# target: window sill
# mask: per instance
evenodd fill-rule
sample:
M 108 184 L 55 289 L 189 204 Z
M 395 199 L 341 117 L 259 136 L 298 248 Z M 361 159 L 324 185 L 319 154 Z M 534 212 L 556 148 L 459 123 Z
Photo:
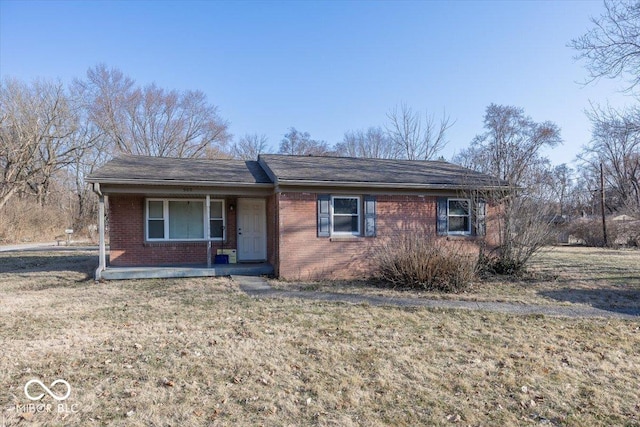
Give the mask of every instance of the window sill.
M 329 238 L 331 242 L 358 242 L 367 240 L 364 237 L 360 236 L 333 236 Z
M 154 241 L 150 241 L 146 240 L 148 241 L 144 241 L 144 247 L 152 247 L 173 246 L 177 245 L 184 246 L 197 246 L 206 245 L 209 241 L 213 244 L 220 244 L 224 243 L 220 240 L 172 240 Z M 224 242 L 225 244 L 228 242 Z
M 485 236 L 480 236 L 468 234 L 450 234 L 445 236 L 448 240 L 479 240 L 483 238 Z

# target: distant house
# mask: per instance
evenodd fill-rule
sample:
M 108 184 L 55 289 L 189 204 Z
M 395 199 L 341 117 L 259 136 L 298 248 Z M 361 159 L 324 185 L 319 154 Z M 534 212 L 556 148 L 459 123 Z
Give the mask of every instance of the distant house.
M 129 156 L 113 159 L 87 179 L 100 196 L 102 212 L 108 198 L 109 263 L 106 258 L 104 220 L 99 228 L 102 248 L 97 278 L 145 277 L 164 271 L 164 276 L 270 273 L 284 279 L 317 278 L 347 278 L 365 276 L 371 271 L 371 254 L 379 243 L 408 234 L 425 234 L 435 236 L 445 244 L 450 240 L 461 241 L 471 249 L 484 245 L 495 246 L 498 241 L 498 225 L 494 217 L 497 207 L 490 205 L 482 198 L 470 195 L 505 188 L 506 184 L 491 177 L 443 161 L 419 161 L 276 155 L 262 155 L 255 161 L 187 159 Z M 217 265 L 228 260 L 216 256 L 223 248 L 237 264 Z

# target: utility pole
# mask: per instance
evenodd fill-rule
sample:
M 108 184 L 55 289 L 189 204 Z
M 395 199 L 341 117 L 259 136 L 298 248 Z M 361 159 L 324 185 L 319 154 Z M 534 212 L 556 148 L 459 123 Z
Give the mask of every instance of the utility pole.
M 602 225 L 604 242 L 604 246 L 607 247 L 608 245 L 607 231 L 606 227 L 605 212 L 605 195 L 604 180 L 603 165 L 600 161 L 600 176 L 601 198 L 601 207 Z

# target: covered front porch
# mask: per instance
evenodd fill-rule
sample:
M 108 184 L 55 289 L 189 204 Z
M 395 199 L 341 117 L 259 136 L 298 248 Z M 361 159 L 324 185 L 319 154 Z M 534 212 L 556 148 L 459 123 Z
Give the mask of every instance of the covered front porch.
M 96 271 L 96 279 L 203 277 L 237 274 L 242 275 L 257 275 L 277 273 L 277 259 L 275 249 L 276 221 L 273 183 L 256 161 L 191 159 L 135 156 L 124 156 L 111 160 L 88 179 L 99 198 L 98 209 L 98 224 L 100 244 L 99 265 Z M 109 251 L 107 255 L 106 238 L 107 231 L 109 235 Z M 108 201 L 108 224 L 105 220 Z
M 209 267 L 205 265 L 165 266 L 121 267 L 108 267 L 101 272 L 101 279 L 108 280 L 118 280 L 139 279 L 208 277 L 239 275 L 244 276 L 253 276 L 274 275 L 274 268 L 269 262 L 260 262 L 258 263 L 222 264 L 214 264 Z

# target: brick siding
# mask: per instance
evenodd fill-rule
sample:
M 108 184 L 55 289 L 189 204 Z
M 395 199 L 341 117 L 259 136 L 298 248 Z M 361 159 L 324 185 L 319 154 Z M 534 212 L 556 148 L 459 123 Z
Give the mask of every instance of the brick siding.
M 490 219 L 487 223 L 488 238 L 436 236 L 436 197 L 382 195 L 377 197 L 376 237 L 357 237 L 337 238 L 317 237 L 317 194 L 309 193 L 283 193 L 278 195 L 280 232 L 279 233 L 279 277 L 288 280 L 297 280 L 327 278 L 353 278 L 369 276 L 374 267 L 373 258 L 379 244 L 409 233 L 413 234 L 418 233 L 439 239 L 444 245 L 453 242 L 465 250 L 477 251 L 482 243 L 495 244 L 495 222 Z M 489 218 L 494 211 L 494 207 L 489 207 Z
M 145 242 L 145 197 L 141 196 L 117 195 L 111 195 L 109 201 L 110 265 L 115 267 L 138 266 L 196 264 L 203 265 L 207 263 L 207 242 Z M 232 213 L 229 209 L 230 204 L 236 205 L 236 198 L 226 198 L 225 202 L 227 225 L 226 234 L 227 240 L 224 244 L 225 249 L 236 248 L 236 220 L 235 209 Z M 216 250 L 222 248 L 222 242 L 212 242 L 212 256 L 216 254 Z
M 485 239 L 473 237 L 436 237 L 436 196 L 377 195 L 376 237 L 317 237 L 317 193 L 275 193 L 266 199 L 267 223 L 267 260 L 273 265 L 278 276 L 288 280 L 328 278 L 343 278 L 366 277 L 371 273 L 373 266 L 372 259 L 379 244 L 409 233 L 418 233 L 440 239 L 444 245 L 451 241 L 475 251 L 485 242 L 490 247 L 498 243 L 498 225 L 495 219 L 496 207 L 489 206 L 487 214 L 487 235 Z M 138 266 L 192 264 L 207 264 L 207 242 L 145 242 L 145 196 L 111 195 L 109 201 L 110 266 Z M 236 211 L 230 212 L 229 204 L 237 205 L 236 197 L 227 197 L 225 205 L 227 218 L 227 240 L 224 244 L 225 248 L 236 248 Z M 222 246 L 220 242 L 212 242 L 212 255 Z

